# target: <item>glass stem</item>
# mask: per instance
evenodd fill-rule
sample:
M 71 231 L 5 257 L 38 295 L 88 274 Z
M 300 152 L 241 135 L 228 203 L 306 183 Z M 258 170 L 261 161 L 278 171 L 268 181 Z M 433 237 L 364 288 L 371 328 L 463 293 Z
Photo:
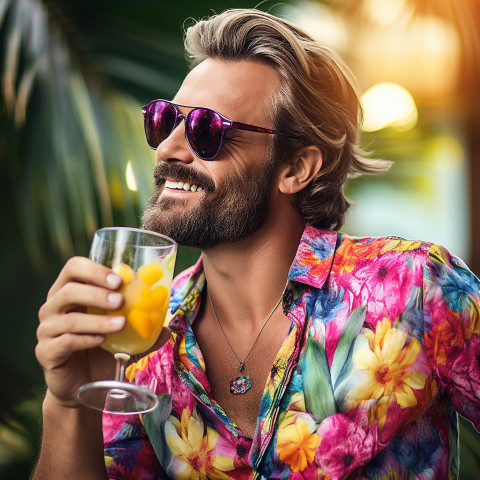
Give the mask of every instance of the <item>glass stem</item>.
M 116 360 L 116 367 L 115 380 L 120 382 L 124 382 L 126 366 L 127 363 L 130 358 L 130 354 L 121 353 L 117 353 L 113 355 Z

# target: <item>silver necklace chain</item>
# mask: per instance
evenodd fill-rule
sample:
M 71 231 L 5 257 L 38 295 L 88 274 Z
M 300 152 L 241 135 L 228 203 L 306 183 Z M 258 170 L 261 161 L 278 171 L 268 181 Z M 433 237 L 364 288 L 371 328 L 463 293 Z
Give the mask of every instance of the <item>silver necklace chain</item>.
M 249 350 L 243 362 L 238 356 L 232 346 L 218 318 L 211 296 L 210 291 L 207 286 L 208 296 L 213 313 L 216 320 L 226 340 L 229 347 L 239 363 L 238 367 L 238 371 L 242 372 L 244 369 L 248 358 L 258 341 L 264 329 L 271 318 L 277 309 L 282 299 L 283 295 L 282 295 L 272 311 L 264 323 L 262 327 L 257 335 L 255 340 L 253 344 Z

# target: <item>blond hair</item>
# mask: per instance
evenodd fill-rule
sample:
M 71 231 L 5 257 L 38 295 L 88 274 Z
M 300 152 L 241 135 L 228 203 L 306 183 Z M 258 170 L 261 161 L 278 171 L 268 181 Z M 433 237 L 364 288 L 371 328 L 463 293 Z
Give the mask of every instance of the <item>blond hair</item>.
M 280 86 L 272 103 L 272 120 L 276 131 L 286 132 L 292 137 L 274 136 L 272 155 L 280 161 L 289 162 L 309 145 L 317 145 L 321 151 L 323 158 L 322 168 L 313 180 L 298 196 L 297 205 L 306 222 L 315 226 L 338 229 L 343 225 L 345 214 L 351 203 L 344 195 L 345 179 L 365 174 L 380 174 L 388 170 L 390 162 L 367 158 L 358 145 L 359 128 L 362 120 L 362 112 L 354 76 L 340 57 L 329 49 L 321 45 L 300 29 L 292 24 L 263 11 L 252 9 L 230 9 L 220 14 L 198 22 L 187 29 L 185 37 L 186 57 L 191 69 L 207 58 L 214 58 L 230 61 L 243 60 L 258 61 L 273 67 L 279 76 Z

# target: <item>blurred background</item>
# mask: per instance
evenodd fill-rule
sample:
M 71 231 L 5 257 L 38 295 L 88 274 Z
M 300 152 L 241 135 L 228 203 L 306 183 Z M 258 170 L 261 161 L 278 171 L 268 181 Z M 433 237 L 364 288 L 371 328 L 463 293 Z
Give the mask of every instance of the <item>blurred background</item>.
M 34 357 L 37 312 L 65 260 L 72 255 L 87 255 L 92 232 L 99 227 L 113 225 L 139 226 L 141 213 L 153 188 L 154 154 L 144 142 L 141 106 L 155 98 L 172 98 L 187 70 L 183 55 L 182 32 L 192 21 L 230 7 L 255 7 L 292 21 L 337 52 L 348 62 L 359 80 L 365 112 L 362 146 L 375 156 L 396 161 L 388 175 L 358 179 L 347 184 L 348 194 L 355 202 L 343 231 L 353 235 L 395 235 L 441 243 L 466 261 L 478 276 L 480 272 L 480 38 L 480 3 L 476 0 L 296 0 L 277 2 L 211 0 L 171 2 L 152 0 L 0 0 L 0 190 L 2 210 L 0 291 L 2 296 L 0 358 L 3 369 L 0 402 L 0 475 L 1 479 L 28 479 L 39 445 L 41 404 L 44 388 L 42 372 Z M 468 422 L 461 421 L 461 479 L 480 478 L 480 436 Z M 182 248 L 176 270 L 192 265 L 199 253 Z

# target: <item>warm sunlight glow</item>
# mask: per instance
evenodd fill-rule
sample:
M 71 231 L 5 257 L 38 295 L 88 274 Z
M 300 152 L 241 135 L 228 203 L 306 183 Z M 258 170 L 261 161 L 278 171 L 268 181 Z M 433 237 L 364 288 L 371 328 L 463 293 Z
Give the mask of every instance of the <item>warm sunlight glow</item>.
M 459 34 L 450 23 L 430 15 L 417 15 L 406 21 L 406 10 L 402 10 L 397 19 L 389 24 L 373 23 L 364 29 L 356 42 L 352 44 L 352 57 L 361 59 L 354 68 L 361 85 L 371 85 L 373 81 L 394 81 L 404 86 L 418 98 L 424 99 L 450 95 L 454 92 L 458 81 L 461 52 L 461 44 Z
M 365 115 L 363 129 L 366 131 L 376 131 L 389 126 L 405 131 L 413 128 L 416 124 L 418 118 L 418 114 L 415 102 L 411 94 L 403 87 L 394 83 L 385 82 L 376 84 L 367 90 L 362 96 L 362 102 Z
M 286 4 L 280 5 L 281 17 L 286 19 L 303 29 L 319 42 L 335 50 L 344 51 L 348 49 L 349 36 L 347 28 L 343 19 L 339 13 L 334 9 L 324 4 L 307 0 L 303 0 L 291 5 Z
M 132 164 L 131 160 L 127 163 L 126 172 L 126 180 L 128 189 L 136 192 L 138 189 L 137 184 L 132 165 Z
M 379 24 L 387 25 L 392 23 L 398 19 L 408 9 L 407 0 L 366 0 L 365 4 L 368 14 L 372 20 Z

